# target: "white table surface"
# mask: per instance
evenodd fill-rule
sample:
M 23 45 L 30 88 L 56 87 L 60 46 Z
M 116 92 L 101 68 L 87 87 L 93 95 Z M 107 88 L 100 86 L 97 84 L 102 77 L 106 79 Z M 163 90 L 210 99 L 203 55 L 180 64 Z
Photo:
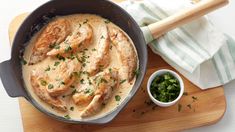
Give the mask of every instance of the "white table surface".
M 10 59 L 10 49 L 8 37 L 8 27 L 11 20 L 18 14 L 25 12 L 29 12 L 48 0 L 5 0 L 1 1 L 0 8 L 0 62 Z M 17 99 L 8 97 L 8 96 L 3 87 L 0 81 L 0 105 L 1 103 L 0 112 L 0 132 L 22 132 L 23 130 L 21 118 L 18 101 Z M 227 103 L 227 110 L 223 118 L 219 122 L 215 124 L 210 126 L 206 126 L 192 129 L 186 131 L 193 132 L 199 131 L 214 132 L 218 132 L 222 131 L 227 132 L 234 132 L 235 130 L 235 81 L 234 81 L 224 86 Z M 217 27 L 222 31 L 227 33 L 235 37 L 235 1 L 230 0 L 230 5 L 213 13 L 209 14 L 209 16 L 216 27 Z

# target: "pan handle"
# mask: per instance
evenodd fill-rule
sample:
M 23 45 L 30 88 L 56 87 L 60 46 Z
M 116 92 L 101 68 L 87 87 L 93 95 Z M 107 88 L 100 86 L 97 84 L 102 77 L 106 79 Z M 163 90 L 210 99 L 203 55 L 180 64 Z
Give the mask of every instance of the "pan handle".
M 165 33 L 175 28 L 187 23 L 200 17 L 227 4 L 228 4 L 228 0 L 204 0 L 194 5 L 192 8 L 180 11 L 180 12 L 173 14 L 175 15 L 170 16 L 167 18 L 155 23 L 148 25 L 148 27 L 152 35 L 155 39 L 159 37 Z
M 7 93 L 10 97 L 25 97 L 27 100 L 27 95 L 23 88 L 22 87 L 19 83 L 19 82 L 14 75 L 14 72 L 13 72 L 10 60 L 0 63 L 0 75 L 2 83 Z

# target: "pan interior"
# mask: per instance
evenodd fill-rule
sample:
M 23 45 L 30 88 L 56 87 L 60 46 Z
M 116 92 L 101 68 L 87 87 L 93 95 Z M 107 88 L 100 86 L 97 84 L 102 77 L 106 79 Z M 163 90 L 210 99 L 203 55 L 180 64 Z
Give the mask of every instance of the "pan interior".
M 21 56 L 26 45 L 24 45 L 35 33 L 53 17 L 56 16 L 70 15 L 72 14 L 83 13 L 96 14 L 108 19 L 118 26 L 127 33 L 132 40 L 136 48 L 139 60 L 139 67 L 140 73 L 129 95 L 117 109 L 115 113 L 118 113 L 125 105 L 135 93 L 139 87 L 143 79 L 146 70 L 147 58 L 147 51 L 142 32 L 134 20 L 123 10 L 118 6 L 106 0 L 102 1 L 95 1 L 95 2 L 91 0 L 81 1 L 74 0 L 68 3 L 66 0 L 59 0 L 57 1 L 51 1 L 43 5 L 34 11 L 23 23 L 19 29 L 13 43 L 12 57 L 11 61 L 14 66 L 14 71 L 21 85 L 21 89 L 25 87 L 22 78 L 22 74 L 20 60 L 19 56 Z M 32 104 L 40 110 L 47 114 L 52 116 L 58 119 L 65 121 L 65 120 L 53 114 L 49 113 L 38 104 L 27 91 L 27 97 Z M 106 121 L 92 120 L 84 121 L 80 121 L 82 122 L 93 123 L 97 122 L 102 123 L 112 120 L 105 117 Z M 79 122 L 70 120 L 69 122 L 79 123 Z

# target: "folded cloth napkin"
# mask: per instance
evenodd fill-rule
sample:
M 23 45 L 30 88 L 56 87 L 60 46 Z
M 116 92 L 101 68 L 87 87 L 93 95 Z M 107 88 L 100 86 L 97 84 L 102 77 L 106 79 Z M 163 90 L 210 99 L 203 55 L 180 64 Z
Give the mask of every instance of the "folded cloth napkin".
M 194 6 L 193 2 L 189 0 L 148 0 L 138 1 L 130 0 L 124 2 L 120 4 L 136 21 L 142 29 L 143 33 L 144 31 L 145 38 L 154 53 L 159 54 L 163 59 L 177 70 L 193 83 L 202 89 L 205 89 L 223 85 L 234 79 L 235 79 L 235 41 L 229 36 L 217 30 L 213 25 L 208 19 L 207 17 L 203 17 L 190 23 L 173 30 L 167 33 L 158 39 L 154 40 L 149 30 L 146 25 L 159 21 L 171 15 L 180 10 Z

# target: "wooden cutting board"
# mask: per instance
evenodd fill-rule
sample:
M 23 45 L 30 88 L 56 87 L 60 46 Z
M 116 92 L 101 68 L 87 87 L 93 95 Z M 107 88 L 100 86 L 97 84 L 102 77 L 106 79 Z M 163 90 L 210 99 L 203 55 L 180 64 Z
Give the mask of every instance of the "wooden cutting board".
M 213 124 L 220 120 L 223 116 L 226 109 L 226 104 L 223 87 L 218 87 L 213 89 L 205 90 L 201 90 L 196 86 L 183 77 L 185 85 L 185 91 L 189 94 L 183 96 L 181 100 L 175 105 L 170 107 L 164 108 L 157 107 L 149 102 L 149 98 L 146 91 L 146 87 L 147 81 L 149 77 L 154 71 L 165 68 L 175 70 L 170 66 L 162 59 L 157 55 L 153 53 L 150 49 L 148 49 L 149 53 L 148 60 L 149 58 L 147 73 L 141 87 L 137 93 L 134 97 L 129 103 L 112 122 L 104 125 L 81 125 L 71 124 L 60 122 L 51 118 L 40 112 L 24 99 L 20 97 L 19 101 L 22 118 L 23 126 L 25 132 L 57 132 L 94 131 L 118 131 L 116 132 L 133 131 L 143 132 L 152 131 L 178 131 L 191 128 L 207 125 Z M 16 31 L 21 23 L 28 14 L 26 13 L 18 16 L 12 21 L 9 27 L 9 35 L 11 43 Z M 193 98 L 193 96 L 197 98 L 195 101 Z

